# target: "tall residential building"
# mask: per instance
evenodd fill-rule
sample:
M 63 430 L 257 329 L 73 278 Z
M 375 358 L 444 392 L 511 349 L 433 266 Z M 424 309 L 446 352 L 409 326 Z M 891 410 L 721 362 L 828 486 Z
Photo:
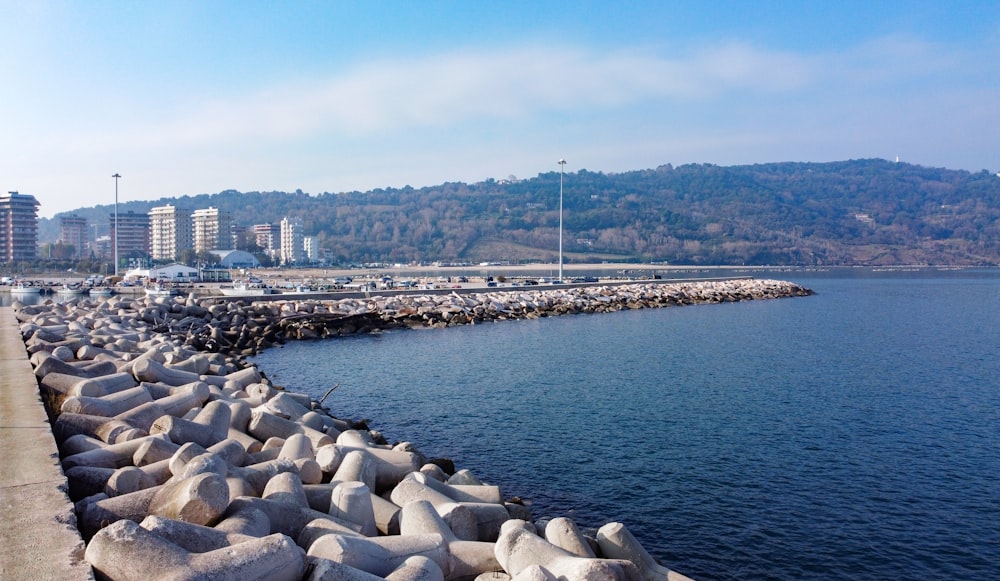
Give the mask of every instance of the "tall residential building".
M 279 228 L 273 224 L 257 224 L 253 226 L 253 231 L 256 245 L 269 254 L 278 249 L 280 238 Z
M 193 234 L 193 247 L 195 251 L 204 252 L 215 250 L 228 250 L 233 248 L 231 230 L 231 219 L 229 214 L 214 207 L 196 210 L 192 213 Z
M 149 213 L 150 227 L 150 252 L 154 260 L 177 260 L 181 251 L 193 248 L 193 241 L 191 217 L 191 213 L 188 209 L 179 208 L 169 205 L 152 208 Z
M 316 262 L 319 258 L 318 239 L 314 236 L 303 236 L 303 250 L 305 258 L 311 262 Z
M 83 256 L 86 250 L 89 236 L 87 218 L 74 215 L 60 217 L 60 234 L 58 242 L 64 245 L 72 245 L 74 248 L 74 256 Z
M 0 243 L 3 247 L 0 251 L 0 261 L 9 262 L 20 260 L 34 260 L 37 256 L 37 209 L 39 204 L 33 195 L 23 195 L 14 190 L 0 195 Z
M 285 265 L 298 264 L 303 263 L 303 228 L 301 223 L 298 219 L 285 217 L 281 222 L 280 231 L 281 240 L 280 251 L 281 263 Z
M 118 213 L 118 252 L 120 260 L 127 259 L 144 258 L 150 255 L 150 215 L 131 211 Z M 115 229 L 115 219 L 113 214 L 109 217 L 112 242 L 116 234 Z
M 97 258 L 106 259 L 112 257 L 113 251 L 111 245 L 111 237 L 107 235 L 100 235 L 90 245 L 91 250 Z

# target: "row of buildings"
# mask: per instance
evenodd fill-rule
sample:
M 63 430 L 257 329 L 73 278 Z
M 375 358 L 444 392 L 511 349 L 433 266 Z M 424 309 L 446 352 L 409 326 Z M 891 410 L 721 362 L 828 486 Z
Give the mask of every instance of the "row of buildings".
M 148 213 L 120 212 L 109 216 L 108 235 L 99 237 L 96 230 L 99 225 L 91 225 L 85 217 L 74 215 L 60 217 L 59 243 L 73 247 L 77 257 L 117 258 L 122 262 L 150 258 L 155 261 L 180 261 L 185 251 L 216 252 L 256 246 L 276 263 L 288 266 L 318 261 L 318 248 L 314 237 L 305 236 L 301 222 L 292 218 L 285 218 L 278 224 L 258 224 L 248 228 L 234 225 L 229 213 L 213 207 L 193 211 L 168 204 L 152 208 Z M 37 257 L 37 211 L 39 204 L 33 196 L 10 192 L 0 196 L 0 239 L 4 246 L 1 262 L 33 260 Z

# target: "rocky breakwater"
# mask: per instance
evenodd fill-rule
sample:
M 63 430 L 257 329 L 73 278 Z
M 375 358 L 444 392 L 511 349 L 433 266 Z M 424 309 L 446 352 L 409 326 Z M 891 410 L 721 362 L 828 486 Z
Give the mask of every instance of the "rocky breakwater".
M 811 291 L 793 283 L 773 280 L 731 279 L 732 280 L 673 283 L 653 283 L 587 287 L 555 287 L 544 290 L 515 290 L 462 295 L 455 293 L 444 295 L 408 295 L 371 299 L 364 306 L 352 303 L 326 305 L 330 310 L 344 314 L 355 313 L 362 309 L 378 313 L 385 326 L 439 327 L 513 319 L 529 319 L 578 313 L 604 313 L 624 310 L 730 302 L 810 295 Z
M 250 304 L 188 298 L 123 298 L 15 307 L 21 333 L 50 416 L 81 533 L 87 544 L 85 557 L 100 578 L 116 580 L 149 579 L 401 580 L 466 579 L 685 579 L 656 562 L 621 523 L 609 523 L 588 537 L 568 518 L 535 523 L 528 509 L 445 459 L 427 459 L 407 441 L 391 445 L 364 425 L 333 416 L 308 396 L 281 390 L 237 355 L 285 340 L 403 326 L 434 326 L 523 317 L 803 294 L 803 290 L 757 281 L 727 285 L 661 285 L 464 296 L 375 298 L 353 302 Z
M 499 291 L 437 294 L 401 294 L 331 300 L 294 299 L 261 301 L 248 304 L 220 303 L 208 306 L 209 316 L 186 316 L 180 312 L 153 315 L 152 320 L 161 322 L 159 329 L 181 338 L 191 347 L 203 351 L 220 351 L 247 356 L 288 340 L 313 339 L 396 328 L 434 328 L 515 319 L 529 319 L 579 313 L 603 313 L 629 309 L 653 308 L 804 296 L 811 295 L 812 291 L 794 283 L 775 280 L 732 279 L 715 281 L 633 284 L 585 287 L 554 287 L 543 290 L 516 289 Z

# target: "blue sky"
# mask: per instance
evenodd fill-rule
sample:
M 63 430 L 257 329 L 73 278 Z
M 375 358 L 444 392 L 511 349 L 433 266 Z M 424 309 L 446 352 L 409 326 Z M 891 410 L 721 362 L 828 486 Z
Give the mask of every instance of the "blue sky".
M 852 1 L 742 2 L 451 2 L 89 1 L 0 0 L 0 187 L 37 196 L 42 216 L 113 201 L 115 172 L 122 202 L 234 190 L 333 192 L 534 175 L 558 170 L 557 159 L 566 158 L 566 169 L 613 172 L 684 163 L 740 164 L 785 161 L 824 161 L 876 157 L 971 171 L 1000 168 L 1000 2 L 856 2 Z

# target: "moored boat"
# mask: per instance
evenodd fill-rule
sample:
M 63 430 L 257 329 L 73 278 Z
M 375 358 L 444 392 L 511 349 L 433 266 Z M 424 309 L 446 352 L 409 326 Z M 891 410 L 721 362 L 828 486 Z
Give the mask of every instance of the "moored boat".
M 61 295 L 81 295 L 87 293 L 89 289 L 83 286 L 79 283 L 73 283 L 69 284 L 65 284 L 58 288 L 56 292 Z
M 178 289 L 162 284 L 156 283 L 145 286 L 145 291 L 146 295 L 152 297 L 163 297 L 176 296 L 180 294 Z
M 261 282 L 252 282 L 244 280 L 238 280 L 233 283 L 232 287 L 220 287 L 219 292 L 225 296 L 234 296 L 238 297 L 249 296 L 261 296 L 275 293 L 275 290 Z
M 19 280 L 15 284 L 10 290 L 11 294 L 20 294 L 24 295 L 31 294 L 40 294 L 41 290 L 40 286 L 34 284 L 29 281 Z

